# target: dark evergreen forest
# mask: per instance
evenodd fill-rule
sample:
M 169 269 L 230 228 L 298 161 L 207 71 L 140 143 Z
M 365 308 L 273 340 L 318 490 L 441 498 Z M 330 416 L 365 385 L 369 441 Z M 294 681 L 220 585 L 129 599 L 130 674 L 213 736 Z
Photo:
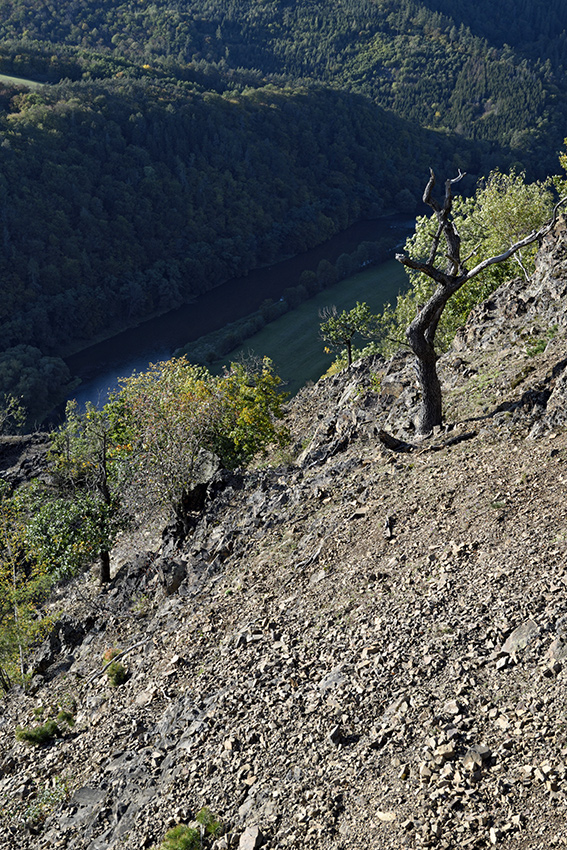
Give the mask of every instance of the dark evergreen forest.
M 22 396 L 32 417 L 43 413 L 71 380 L 61 357 L 100 336 L 171 308 L 226 279 L 318 244 L 357 220 L 400 211 L 415 212 L 429 165 L 446 174 L 466 169 L 470 186 L 493 167 L 525 169 L 531 179 L 555 171 L 566 123 L 567 6 L 557 0 L 543 6 L 534 0 L 474 0 L 344 0 L 336 3 L 223 0 L 131 2 L 79 0 L 63 5 L 50 0 L 13 0 L 0 5 L 0 71 L 49 83 L 32 92 L 4 83 L 0 91 L 0 284 L 0 391 Z

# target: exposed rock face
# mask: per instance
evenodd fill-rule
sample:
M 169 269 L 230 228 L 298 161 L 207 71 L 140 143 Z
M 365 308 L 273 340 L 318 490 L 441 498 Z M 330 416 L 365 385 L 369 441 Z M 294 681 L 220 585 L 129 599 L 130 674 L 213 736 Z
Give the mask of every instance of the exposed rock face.
M 10 693 L 0 706 L 0 846 L 76 850 L 132 850 L 159 844 L 169 826 L 190 822 L 203 805 L 224 819 L 228 833 L 207 843 L 220 848 L 447 848 L 551 848 L 565 843 L 567 720 L 567 583 L 565 378 L 565 244 L 561 227 L 543 246 L 536 275 L 527 288 L 514 280 L 475 312 L 453 348 L 440 362 L 451 428 L 416 446 L 411 424 L 417 398 L 410 359 L 367 361 L 300 393 L 288 412 L 297 448 L 294 464 L 232 474 L 218 472 L 207 486 L 204 508 L 185 542 L 141 554 L 119 568 L 110 586 L 100 592 L 85 577 L 58 591 L 51 610 L 66 613 L 34 666 L 33 694 Z M 14 740 L 15 725 L 33 725 L 33 709 L 43 705 L 45 715 L 74 700 L 77 725 L 45 748 L 31 749 Z M 121 650 L 130 678 L 115 689 L 102 672 L 102 653 L 112 647 Z M 45 823 L 33 813 L 62 777 L 69 783 L 69 798 L 44 807 Z M 377 437 L 382 428 L 399 438 L 404 451 L 387 448 Z
M 0 437 L 0 477 L 12 485 L 17 486 L 38 477 L 44 472 L 47 462 L 47 454 L 50 444 L 50 435 L 45 433 L 37 433 L 23 436 L 16 436 Z

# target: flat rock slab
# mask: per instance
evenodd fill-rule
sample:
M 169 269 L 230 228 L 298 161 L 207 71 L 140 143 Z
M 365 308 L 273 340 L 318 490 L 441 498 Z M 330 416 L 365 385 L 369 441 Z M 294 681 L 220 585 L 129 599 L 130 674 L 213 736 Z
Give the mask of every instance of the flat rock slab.
M 539 632 L 539 628 L 533 620 L 529 619 L 515 629 L 507 639 L 503 645 L 501 651 L 510 655 L 525 648 L 532 639 L 536 637 Z

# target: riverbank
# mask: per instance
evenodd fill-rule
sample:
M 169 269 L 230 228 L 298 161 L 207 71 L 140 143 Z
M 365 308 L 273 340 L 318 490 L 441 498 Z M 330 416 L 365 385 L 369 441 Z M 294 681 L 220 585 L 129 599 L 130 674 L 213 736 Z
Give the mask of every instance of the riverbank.
M 301 273 L 306 270 L 316 271 L 319 261 L 326 259 L 333 263 L 344 253 L 352 253 L 362 242 L 393 236 L 402 240 L 412 230 L 413 222 L 406 216 L 394 216 L 387 219 L 359 222 L 326 242 L 300 255 L 266 268 L 254 270 L 245 277 L 230 280 L 201 295 L 191 303 L 149 320 L 65 358 L 71 373 L 81 378 L 82 384 L 73 395 L 81 404 L 88 400 L 96 403 L 104 397 L 109 387 L 115 387 L 119 377 L 143 370 L 152 362 L 171 357 L 176 349 L 253 312 L 268 298 L 279 299 L 286 288 L 297 285 Z
M 305 385 L 316 381 L 327 371 L 339 352 L 330 352 L 320 337 L 321 310 L 328 306 L 335 305 L 338 312 L 351 309 L 357 301 L 366 302 L 374 313 L 380 313 L 386 303 L 395 303 L 397 294 L 408 287 L 408 279 L 404 268 L 393 259 L 356 274 L 319 293 L 267 325 L 224 357 L 209 363 L 209 369 L 217 375 L 232 361 L 246 359 L 251 356 L 266 356 L 273 360 L 275 371 L 281 378 L 289 395 L 293 396 Z M 363 340 L 359 339 L 354 341 L 358 346 Z

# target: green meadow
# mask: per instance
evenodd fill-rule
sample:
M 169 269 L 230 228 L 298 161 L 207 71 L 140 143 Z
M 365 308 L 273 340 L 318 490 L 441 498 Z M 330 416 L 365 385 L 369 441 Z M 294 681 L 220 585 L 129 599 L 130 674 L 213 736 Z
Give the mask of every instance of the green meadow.
M 328 369 L 337 353 L 325 353 L 324 344 L 319 337 L 320 311 L 328 306 L 335 305 L 338 311 L 349 310 L 359 301 L 368 303 L 373 312 L 379 312 L 385 303 L 394 302 L 398 293 L 406 288 L 408 284 L 406 272 L 400 264 L 393 260 L 378 266 L 374 266 L 346 279 L 318 294 L 269 324 L 225 357 L 211 364 L 211 371 L 220 372 L 223 366 L 249 353 L 269 357 L 274 361 L 275 370 L 286 383 L 286 389 L 292 396 L 309 381 L 315 381 Z
M 13 85 L 24 86 L 30 89 L 36 89 L 40 88 L 46 84 L 35 81 L 23 78 L 1 74 L 0 75 L 0 82 Z

